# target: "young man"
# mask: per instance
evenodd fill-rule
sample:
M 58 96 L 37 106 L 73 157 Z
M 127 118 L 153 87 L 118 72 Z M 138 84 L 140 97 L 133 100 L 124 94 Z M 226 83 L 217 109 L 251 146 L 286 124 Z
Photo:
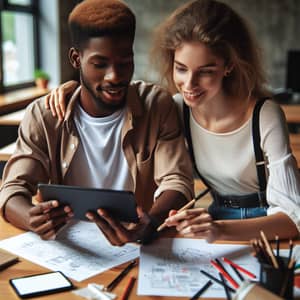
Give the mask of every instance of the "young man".
M 176 107 L 170 95 L 159 87 L 141 82 L 131 82 L 134 68 L 133 55 L 133 45 L 135 30 L 135 18 L 131 10 L 120 0 L 85 0 L 75 7 L 69 17 L 69 24 L 73 45 L 69 53 L 70 63 L 79 72 L 81 86 L 71 95 L 64 122 L 60 122 L 45 108 L 43 99 L 37 100 L 28 107 L 25 117 L 20 126 L 16 151 L 5 167 L 0 199 L 1 211 L 6 220 L 18 227 L 35 232 L 45 239 L 53 238 L 59 228 L 63 226 L 72 216 L 71 208 L 61 206 L 57 200 L 41 202 L 36 205 L 32 205 L 32 196 L 36 194 L 38 182 L 43 182 L 134 191 L 139 209 L 140 223 L 125 225 L 115 220 L 103 209 L 88 213 L 87 218 L 94 221 L 113 245 L 121 245 L 125 243 L 149 238 L 159 223 L 166 217 L 169 210 L 178 208 L 193 196 L 192 169 L 181 132 Z

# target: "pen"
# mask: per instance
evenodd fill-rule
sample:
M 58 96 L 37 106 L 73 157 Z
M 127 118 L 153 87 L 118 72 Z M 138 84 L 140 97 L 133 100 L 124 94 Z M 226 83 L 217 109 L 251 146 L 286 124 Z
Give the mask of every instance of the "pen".
M 119 275 L 117 275 L 117 277 L 104 288 L 105 291 L 109 291 L 113 290 L 113 289 L 126 275 L 136 264 L 136 260 L 133 260 L 128 264 L 126 268 L 123 269 Z
M 231 296 L 229 292 L 229 290 L 228 290 L 226 285 L 224 285 L 225 295 L 226 293 L 226 298 L 227 300 L 231 300 Z M 225 284 L 225 280 L 222 274 L 220 273 L 219 272 L 219 276 L 221 280 L 223 283 L 224 284 Z
M 184 206 L 179 209 L 176 214 L 181 212 L 187 209 L 188 209 L 194 205 L 196 201 L 197 200 L 193 199 Z M 166 227 L 166 223 L 162 223 L 157 229 L 157 233 L 158 232 L 165 228 Z
M 221 267 L 218 263 L 213 260 L 210 261 L 211 263 L 218 271 L 220 273 L 224 276 L 233 287 L 237 289 L 239 286 L 233 278 Z
M 133 287 L 135 281 L 135 277 L 131 276 L 128 281 L 124 291 L 120 299 L 121 300 L 127 300 L 130 293 Z
M 211 285 L 212 285 L 213 282 L 210 279 L 200 290 L 196 292 L 196 294 L 191 297 L 190 300 L 195 300 L 199 298 L 209 287 Z
M 251 278 L 255 279 L 256 277 L 256 275 L 247 270 L 233 262 L 227 258 L 224 257 L 222 258 L 225 263 L 227 263 L 232 266 L 236 269 L 240 271 L 245 274 Z
M 200 270 L 201 273 L 215 282 L 223 286 L 224 288 L 224 284 L 218 279 L 211 275 L 205 271 L 204 270 Z M 235 292 L 235 290 L 226 284 L 225 284 L 228 290 L 232 292 Z

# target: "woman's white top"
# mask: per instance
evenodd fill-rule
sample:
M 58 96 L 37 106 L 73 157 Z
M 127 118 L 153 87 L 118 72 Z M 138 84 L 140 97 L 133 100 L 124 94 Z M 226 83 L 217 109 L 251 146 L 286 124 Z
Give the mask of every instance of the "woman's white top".
M 133 180 L 122 148 L 121 139 L 121 132 L 124 120 L 125 110 L 120 110 L 106 117 L 93 117 L 86 113 L 78 102 L 74 112 L 74 122 L 80 139 L 80 143 L 72 161 L 66 177 L 66 184 L 73 185 L 78 185 L 88 187 L 133 191 L 134 187 Z
M 248 120 L 239 128 L 233 131 L 225 133 L 215 133 L 207 130 L 199 125 L 190 112 L 190 127 L 194 154 L 197 168 L 202 176 L 207 180 L 211 187 L 221 194 L 230 194 L 241 195 L 258 191 L 259 189 L 257 174 L 255 163 L 255 158 L 252 134 L 252 117 Z M 280 211 L 285 213 L 294 221 L 300 232 L 300 174 L 298 170 L 297 162 L 291 152 L 287 127 L 285 117 L 283 112 L 279 105 L 272 101 L 267 100 L 262 107 L 260 113 L 260 124 L 261 146 L 267 162 L 267 201 L 269 205 L 268 214 L 273 214 Z M 182 99 L 177 95 L 173 97 L 180 106 L 182 111 Z

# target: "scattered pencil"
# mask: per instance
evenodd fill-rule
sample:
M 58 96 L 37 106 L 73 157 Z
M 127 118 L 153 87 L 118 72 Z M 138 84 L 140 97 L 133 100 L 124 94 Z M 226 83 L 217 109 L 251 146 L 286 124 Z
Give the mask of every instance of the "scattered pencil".
M 128 273 L 136 264 L 136 260 L 133 260 L 109 283 L 104 289 L 106 291 L 112 291 L 115 287 Z
M 224 285 L 221 280 L 220 280 L 216 278 L 210 274 L 203 270 L 200 270 L 201 273 L 215 282 L 223 286 L 224 288 Z M 235 290 L 226 284 L 225 284 L 230 292 L 235 292 Z
M 255 277 L 257 276 L 244 268 L 233 262 L 227 258 L 223 257 L 223 261 L 227 263 L 231 266 L 237 271 L 237 270 L 245 274 L 249 277 L 253 279 L 257 278 Z M 243 281 L 244 277 L 243 279 L 240 278 L 241 274 L 239 273 L 237 274 L 240 274 L 239 278 Z
M 134 285 L 135 281 L 135 277 L 131 276 L 128 281 L 124 291 L 120 299 L 121 300 L 127 300 L 132 289 Z
M 225 284 L 225 280 L 222 274 L 220 273 L 219 272 L 219 276 L 224 285 L 225 295 L 226 293 L 226 298 L 227 300 L 231 300 L 231 296 L 228 289 L 227 290 L 227 286 Z
M 205 285 L 198 291 L 197 290 L 196 294 L 191 297 L 190 300 L 195 300 L 199 298 L 213 283 L 210 279 L 209 281 L 207 281 Z
M 213 266 L 217 269 L 219 273 L 221 273 L 228 282 L 229 282 L 236 290 L 239 286 L 235 280 L 228 274 L 229 273 L 225 271 L 224 268 L 221 267 L 216 261 L 212 260 L 210 261 Z

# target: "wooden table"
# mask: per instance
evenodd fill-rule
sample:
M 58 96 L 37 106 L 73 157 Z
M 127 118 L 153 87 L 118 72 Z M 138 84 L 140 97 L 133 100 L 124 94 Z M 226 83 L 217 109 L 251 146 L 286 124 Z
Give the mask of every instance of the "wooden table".
M 43 89 L 36 87 L 32 87 L 30 88 L 24 89 L 17 91 L 11 92 L 1 95 L 0 96 L 0 115 L 10 112 L 25 108 L 27 105 L 35 99 L 45 95 L 50 91 L 47 89 Z
M 296 123 L 300 124 L 300 104 L 285 104 L 280 106 L 282 107 L 282 108 L 285 113 L 286 117 L 288 123 Z
M 0 116 L 0 125 L 13 125 L 18 126 L 23 118 L 24 118 L 25 113 L 25 109 L 21 109 L 23 110 L 20 110 Z
M 8 282 L 9 279 L 12 278 L 46 272 L 49 270 L 24 259 L 21 257 L 19 262 L 0 272 L 0 300 L 17 300 L 18 298 Z M 116 277 L 125 266 L 121 265 L 105 272 L 80 282 L 73 281 L 74 285 L 78 288 L 86 287 L 89 282 L 97 283 L 106 285 Z M 23 231 L 18 229 L 6 222 L 0 217 L 0 240 L 21 234 Z M 183 297 L 143 296 L 137 296 L 137 279 L 132 290 L 128 299 L 129 300 L 151 300 L 180 299 L 188 299 Z M 79 300 L 84 298 L 75 295 L 69 291 L 56 294 L 35 298 L 33 299 L 56 300 Z M 113 291 L 113 292 L 119 296 L 121 295 L 126 285 L 128 277 L 121 281 Z M 137 278 L 138 274 L 138 266 L 131 270 L 130 275 Z M 282 242 L 280 246 L 287 248 L 288 246 L 287 242 Z M 211 300 L 216 300 L 221 298 L 208 298 Z M 240 242 L 237 244 L 248 244 L 245 242 Z
M 0 272 L 0 300 L 17 300 L 18 298 L 8 282 L 9 279 L 17 277 L 46 272 L 49 270 L 24 259 L 22 257 L 19 262 Z M 87 284 L 92 282 L 107 285 L 125 266 L 119 266 L 81 282 L 72 281 L 77 288 L 86 287 Z M 14 236 L 23 233 L 23 231 L 18 229 L 7 223 L 0 217 L 0 240 Z M 182 297 L 175 297 L 137 296 L 137 281 L 135 281 L 134 287 L 130 294 L 129 300 L 155 300 L 176 299 L 189 299 Z M 83 299 L 73 294 L 71 291 L 35 298 L 33 299 L 56 300 L 78 300 Z M 113 292 L 119 296 L 121 295 L 126 285 L 128 278 L 128 277 L 121 281 L 113 291 Z M 138 273 L 138 267 L 136 267 L 130 271 L 130 275 L 137 277 Z M 241 243 L 245 245 L 245 242 Z M 221 298 L 215 298 L 216 300 Z

